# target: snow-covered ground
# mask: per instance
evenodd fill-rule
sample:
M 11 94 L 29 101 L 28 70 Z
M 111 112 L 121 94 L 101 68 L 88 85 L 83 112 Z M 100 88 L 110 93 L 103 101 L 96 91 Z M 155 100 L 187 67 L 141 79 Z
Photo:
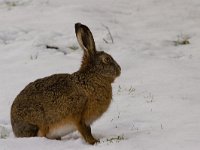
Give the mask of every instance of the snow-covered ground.
M 51 150 L 62 150 L 67 149 L 74 150 L 78 149 L 119 150 L 123 149 L 130 150 L 200 150 L 200 41 L 200 0 L 95 0 L 0 0 L 0 133 L 0 150 L 42 150 L 46 149 Z M 44 138 L 15 138 L 11 130 L 10 117 L 10 108 L 13 101 L 17 94 L 30 82 L 36 79 L 56 73 L 61 73 L 66 72 L 71 73 L 77 70 L 79 67 L 82 55 L 82 51 L 79 47 L 74 32 L 74 25 L 77 21 L 89 26 L 94 36 L 98 49 L 103 50 L 109 53 L 115 58 L 122 68 L 122 74 L 113 85 L 113 100 L 110 109 L 98 120 L 92 126 L 92 131 L 95 137 L 100 139 L 100 143 L 93 146 L 88 145 L 81 139 L 80 134 L 76 132 L 65 137 L 61 141 L 51 140 Z M 59 47 L 59 50 L 47 49 L 45 45 L 55 46 Z M 190 44 L 182 45 L 183 40 L 188 40 Z M 113 39 L 112 44 L 111 35 Z

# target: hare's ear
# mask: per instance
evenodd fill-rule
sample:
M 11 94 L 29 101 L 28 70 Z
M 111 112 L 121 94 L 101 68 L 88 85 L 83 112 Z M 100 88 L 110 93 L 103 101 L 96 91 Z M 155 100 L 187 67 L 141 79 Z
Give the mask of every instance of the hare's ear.
M 84 51 L 84 54 L 87 58 L 88 59 L 90 58 L 91 60 L 96 52 L 96 49 L 95 44 L 92 33 L 91 32 L 87 26 L 83 25 L 80 23 L 76 23 L 75 26 L 75 30 L 77 39 L 80 46 Z

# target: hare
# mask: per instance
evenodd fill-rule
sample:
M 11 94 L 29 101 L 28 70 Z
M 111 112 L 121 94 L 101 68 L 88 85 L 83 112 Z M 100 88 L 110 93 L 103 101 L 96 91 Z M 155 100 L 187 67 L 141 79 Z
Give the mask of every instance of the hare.
M 17 95 L 11 107 L 11 122 L 13 131 L 16 137 L 32 137 L 37 136 L 60 140 L 64 136 L 71 132 L 78 130 L 86 142 L 90 144 L 94 144 L 99 141 L 92 136 L 90 125 L 102 115 L 108 108 L 111 102 L 112 96 L 112 90 L 111 83 L 113 83 L 116 77 L 120 76 L 121 69 L 115 60 L 108 54 L 102 51 L 97 51 L 95 45 L 94 39 L 92 34 L 88 27 L 80 23 L 76 23 L 75 26 L 76 37 L 80 46 L 84 51 L 81 66 L 79 70 L 71 74 L 56 74 L 42 78 L 30 83 Z

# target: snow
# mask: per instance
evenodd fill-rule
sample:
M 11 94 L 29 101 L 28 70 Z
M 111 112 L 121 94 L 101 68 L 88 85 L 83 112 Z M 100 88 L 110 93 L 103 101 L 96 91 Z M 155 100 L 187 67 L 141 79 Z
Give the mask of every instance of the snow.
M 199 43 L 200 35 L 200 0 L 129 0 L 101 0 L 97 1 L 91 0 L 61 0 L 57 1 L 51 0 L 0 0 L 0 90 L 0 150 L 36 150 L 50 149 L 49 150 L 75 149 L 118 150 L 116 149 L 139 150 L 200 150 L 200 103 L 199 99 L 200 95 L 200 67 L 199 69 L 200 57 Z M 77 21 L 87 25 L 91 30 L 94 36 L 96 43 L 98 49 L 103 50 L 111 54 L 120 65 L 122 69 L 122 74 L 113 85 L 113 100 L 109 110 L 98 120 L 92 126 L 93 135 L 102 141 L 96 145 L 90 146 L 84 142 L 78 132 L 66 136 L 61 141 L 51 140 L 36 137 L 32 138 L 17 138 L 13 135 L 10 122 L 10 108 L 15 97 L 28 83 L 36 79 L 56 73 L 61 73 L 66 72 L 71 73 L 77 70 L 80 65 L 82 54 L 82 50 L 78 46 L 74 31 L 74 25 Z M 184 45 L 177 45 L 174 43 L 180 40 L 188 39 L 190 44 Z M 61 50 L 47 49 L 45 45 L 56 46 Z M 111 43 L 111 38 L 107 30 L 109 29 L 115 43 Z

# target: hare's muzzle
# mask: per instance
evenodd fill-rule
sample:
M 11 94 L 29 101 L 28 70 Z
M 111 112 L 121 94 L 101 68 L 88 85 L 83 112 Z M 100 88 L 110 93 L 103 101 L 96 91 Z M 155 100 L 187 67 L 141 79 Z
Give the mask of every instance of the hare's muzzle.
M 116 63 L 115 62 L 116 70 L 116 75 L 117 77 L 120 76 L 121 72 L 121 67 Z

